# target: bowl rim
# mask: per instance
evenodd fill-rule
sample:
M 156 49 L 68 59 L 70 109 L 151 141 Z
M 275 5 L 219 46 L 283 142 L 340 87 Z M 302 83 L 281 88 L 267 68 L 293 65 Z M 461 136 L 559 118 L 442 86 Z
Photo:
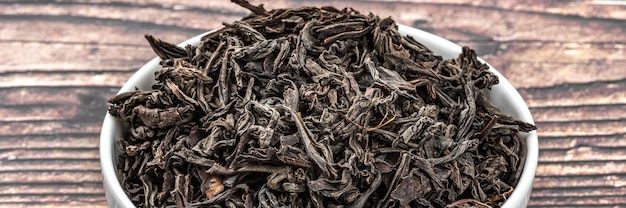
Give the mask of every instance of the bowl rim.
M 110 207 L 135 207 L 123 189 L 117 176 L 116 159 L 116 141 L 122 136 L 121 127 L 121 122 L 112 116 L 107 112 L 104 119 L 100 134 L 99 149 L 101 168 L 106 197 Z M 502 206 L 503 208 L 520 207 L 525 207 L 529 200 L 538 161 L 538 142 L 537 131 L 535 130 L 526 134 L 527 155 L 522 174 L 513 192 Z M 443 38 L 428 32 L 415 28 L 398 24 L 398 30 L 404 35 L 409 35 L 417 39 L 425 39 L 429 42 L 418 41 L 426 46 L 439 55 L 446 54 L 455 56 L 461 53 L 461 46 Z M 489 64 L 479 57 L 478 60 L 490 66 L 490 71 L 497 75 L 500 80 L 498 85 L 493 86 L 492 90 L 500 90 L 506 98 L 502 98 L 512 103 L 518 114 L 514 116 L 528 123 L 535 124 L 529 109 L 520 94 L 504 76 Z M 149 89 L 154 80 L 154 72 L 161 69 L 159 57 L 155 57 L 143 66 L 127 80 L 117 94 L 134 90 L 135 88 L 144 89 Z M 177 45 L 183 47 L 189 45 L 198 45 L 202 36 L 218 31 L 212 30 L 196 36 Z M 148 75 L 150 79 L 146 78 Z

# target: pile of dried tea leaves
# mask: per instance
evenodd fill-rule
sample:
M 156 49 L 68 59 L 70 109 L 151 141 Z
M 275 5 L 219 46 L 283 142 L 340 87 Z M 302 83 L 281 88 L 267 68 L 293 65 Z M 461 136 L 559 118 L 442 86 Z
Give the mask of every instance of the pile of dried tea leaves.
M 254 6 L 243 0 L 233 0 L 238 4 L 252 11 L 250 15 L 204 37 L 200 45 L 181 47 L 147 36 L 148 41 L 162 61 L 163 69 L 155 73 L 156 82 L 150 90 L 138 90 L 120 94 L 110 100 L 109 113 L 129 124 L 129 132 L 118 144 L 123 150 L 118 162 L 120 179 L 124 189 L 137 207 L 429 207 L 500 206 L 512 192 L 521 174 L 525 159 L 525 138 L 519 133 L 534 130 L 534 126 L 503 114 L 489 102 L 482 91 L 498 83 L 498 78 L 488 70 L 488 66 L 479 62 L 473 50 L 465 47 L 457 59 L 444 60 L 411 38 L 401 36 L 393 19 L 364 14 L 351 9 L 319 8 L 307 7 L 267 11 L 261 6 Z

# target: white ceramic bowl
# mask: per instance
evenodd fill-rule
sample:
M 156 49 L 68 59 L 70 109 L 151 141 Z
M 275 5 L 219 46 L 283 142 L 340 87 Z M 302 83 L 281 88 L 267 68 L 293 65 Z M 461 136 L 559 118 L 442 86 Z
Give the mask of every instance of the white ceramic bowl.
M 100 138 L 100 156 L 104 187 L 106 192 L 106 197 L 110 207 L 124 207 L 126 208 L 135 207 L 124 192 L 116 174 L 117 156 L 121 153 L 115 146 L 118 139 L 122 136 L 125 131 L 121 122 L 107 113 L 103 122 Z M 512 194 L 506 201 L 502 207 L 507 208 L 526 207 L 530 197 L 538 159 L 538 142 L 536 130 L 526 134 L 527 143 L 527 156 L 522 175 Z M 521 96 L 510 83 L 500 73 L 490 66 L 492 72 L 498 76 L 500 80 L 498 85 L 493 86 L 492 90 L 487 95 L 494 104 L 504 112 L 526 122 L 534 124 L 532 117 L 528 108 Z M 461 47 L 447 40 L 427 32 L 417 29 L 401 25 L 399 25 L 399 30 L 402 34 L 411 36 L 416 40 L 432 50 L 435 54 L 440 55 L 445 59 L 456 58 L 461 52 Z M 137 71 L 124 85 L 119 92 L 120 93 L 134 90 L 136 87 L 140 89 L 150 89 L 151 84 L 154 83 L 154 72 L 161 69 L 159 62 L 161 59 L 157 57 L 153 59 Z M 215 31 L 210 31 L 206 33 L 199 35 L 179 44 L 179 46 L 194 45 L 199 45 L 201 37 Z

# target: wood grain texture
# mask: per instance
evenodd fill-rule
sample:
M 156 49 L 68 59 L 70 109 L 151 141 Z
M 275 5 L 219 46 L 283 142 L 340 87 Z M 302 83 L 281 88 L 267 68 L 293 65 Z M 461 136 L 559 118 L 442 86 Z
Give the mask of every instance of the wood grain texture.
M 0 207 L 106 207 L 98 154 L 98 137 L 108 98 L 112 97 L 133 72 L 155 56 L 143 38 L 143 34 L 152 34 L 161 39 L 176 43 L 246 15 L 247 11 L 227 1 L 132 0 L 18 0 L 2 0 L 0 6 L 0 140 Z M 455 42 L 475 48 L 481 57 L 501 72 L 518 90 L 529 106 L 538 126 L 540 151 L 538 167 L 530 207 L 626 207 L 626 72 L 626 6 L 616 5 L 615 1 L 567 0 L 537 1 L 452 0 L 440 1 L 378 0 L 364 1 L 311 1 L 277 0 L 264 4 L 267 9 L 289 7 L 329 5 L 339 7 L 352 7 L 363 12 L 371 12 L 383 17 L 392 16 L 398 23 L 420 28 Z

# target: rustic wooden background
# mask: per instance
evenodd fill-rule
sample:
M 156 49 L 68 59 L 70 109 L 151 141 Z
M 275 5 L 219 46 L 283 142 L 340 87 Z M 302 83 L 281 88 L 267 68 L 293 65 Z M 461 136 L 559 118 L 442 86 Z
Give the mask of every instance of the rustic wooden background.
M 153 34 L 167 41 L 178 42 L 244 16 L 248 12 L 227 1 L 131 0 L 0 0 L 0 207 L 27 207 L 106 206 L 98 157 L 98 139 L 101 123 L 107 107 L 106 102 L 140 66 L 155 56 L 143 38 L 143 34 Z M 400 23 L 417 27 L 464 45 L 474 47 L 484 59 L 502 72 L 518 89 L 530 107 L 539 128 L 539 164 L 530 207 L 558 206 L 567 207 L 626 207 L 626 7 L 623 1 L 569 1 L 555 0 L 538 1 L 456 0 L 433 2 L 372 0 L 368 1 L 296 1 L 280 0 L 267 4 L 266 8 L 296 7 L 303 5 L 349 7 L 365 12 L 370 11 L 383 17 L 390 16 Z

